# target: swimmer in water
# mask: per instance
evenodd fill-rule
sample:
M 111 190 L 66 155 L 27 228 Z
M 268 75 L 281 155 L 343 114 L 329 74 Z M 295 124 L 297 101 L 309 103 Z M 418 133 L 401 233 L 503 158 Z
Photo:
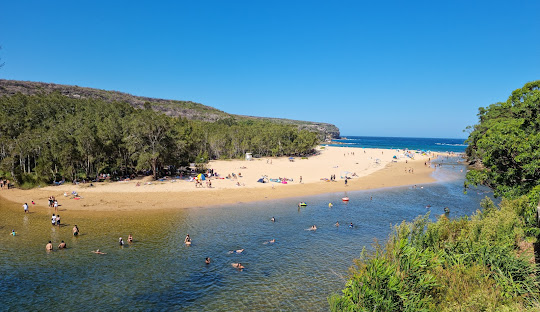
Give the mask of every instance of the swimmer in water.
M 271 221 L 274 222 L 276 221 L 274 216 L 273 218 L 272 216 Z
M 349 228 L 353 228 L 354 227 L 352 221 L 349 226 Z
M 231 264 L 233 267 L 241 270 L 245 268 L 241 263 L 231 263 Z
M 189 235 L 190 234 L 187 234 L 184 241 L 186 245 L 187 244 L 191 244 L 191 239 Z
M 132 234 L 129 234 L 128 237 L 128 243 L 133 243 L 133 239 Z
M 329 208 L 332 208 L 333 206 L 332 202 L 331 204 L 330 202 L 328 205 Z
M 50 240 L 46 246 L 46 250 L 48 251 L 52 251 L 53 250 L 53 246 L 51 241 Z
M 206 257 L 205 259 L 205 263 L 208 264 L 212 263 L 211 262 L 211 261 L 209 257 Z
M 92 253 L 99 254 L 103 254 L 103 255 L 107 253 L 105 253 L 100 251 L 100 249 L 95 250 L 97 251 L 92 251 Z
M 232 250 L 228 252 L 229 254 L 236 253 L 238 254 L 243 252 L 244 250 L 245 249 L 240 249 L 238 250 Z
M 58 245 L 58 249 L 63 249 L 67 248 L 66 243 L 62 240 L 60 244 Z
M 77 226 L 78 225 L 75 225 L 72 230 L 74 236 L 78 236 L 79 232 L 79 230 Z
M 268 243 L 272 244 L 275 243 L 275 239 L 272 239 L 272 240 L 262 243 L 265 244 L 270 244 Z
M 338 221 L 335 223 L 336 228 L 337 227 L 341 226 L 340 225 Z
M 310 230 L 313 231 L 317 230 L 317 229 L 316 225 L 312 225 L 309 229 L 306 230 Z
M 122 246 L 124 245 L 124 242 L 121 236 L 119 239 L 119 245 Z

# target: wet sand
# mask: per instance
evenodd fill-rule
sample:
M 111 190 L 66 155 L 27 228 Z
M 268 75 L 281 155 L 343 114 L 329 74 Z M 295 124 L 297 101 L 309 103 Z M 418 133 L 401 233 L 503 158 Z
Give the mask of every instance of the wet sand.
M 223 177 L 233 173 L 243 175 L 235 179 L 211 179 L 212 188 L 202 187 L 196 188 L 194 182 L 178 179 L 171 179 L 163 181 L 151 181 L 147 178 L 121 182 L 102 182 L 90 187 L 89 183 L 77 185 L 70 184 L 25 190 L 13 189 L 0 191 L 0 197 L 15 203 L 36 202 L 35 207 L 47 207 L 49 195 L 55 196 L 63 210 L 118 211 L 151 210 L 175 208 L 202 207 L 296 197 L 307 197 L 312 195 L 428 183 L 435 182 L 431 175 L 433 169 L 424 165 L 430 156 L 433 160 L 434 155 L 425 155 L 415 154 L 415 159 L 399 158 L 400 152 L 393 150 L 349 148 L 343 147 L 327 147 L 320 150 L 321 154 L 307 159 L 295 158 L 293 162 L 286 158 L 262 158 L 251 161 L 240 160 L 220 161 L 212 161 L 208 166 Z M 285 177 L 293 180 L 286 184 L 278 183 L 256 183 L 263 174 L 272 179 Z M 74 191 L 80 195 L 81 199 L 72 199 L 71 196 L 64 197 L 64 193 L 70 194 Z M 329 178 L 333 174 L 337 177 L 335 182 L 322 181 L 321 178 Z M 344 179 L 340 178 L 347 173 L 349 177 L 356 173 L 345 186 Z M 394 154 L 398 156 L 397 160 L 393 159 Z

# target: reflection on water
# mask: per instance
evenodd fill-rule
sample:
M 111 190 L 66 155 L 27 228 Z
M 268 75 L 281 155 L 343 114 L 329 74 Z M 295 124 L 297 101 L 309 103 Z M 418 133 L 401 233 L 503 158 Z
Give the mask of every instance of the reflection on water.
M 486 189 L 472 190 L 463 195 L 464 167 L 456 163 L 442 166 L 435 175 L 444 182 L 420 186 L 349 192 L 350 201 L 347 205 L 340 200 L 343 194 L 329 194 L 311 197 L 219 207 L 145 212 L 71 212 L 68 208 L 60 211 L 65 226 L 55 227 L 50 225 L 51 211 L 47 208 L 30 208 L 31 213 L 25 216 L 20 205 L 1 202 L 0 239 L 0 286 L 2 309 L 37 310 L 50 309 L 52 303 L 60 310 L 91 306 L 99 310 L 131 309 L 142 310 L 220 311 L 227 310 L 252 311 L 297 310 L 328 311 L 327 296 L 343 288 L 348 269 L 364 246 L 370 246 L 376 239 L 384 241 L 390 231 L 390 226 L 432 210 L 432 218 L 443 213 L 444 206 L 450 207 L 452 217 L 470 214 L 479 208 L 478 203 L 488 193 Z M 118 246 L 118 237 L 126 238 L 132 232 L 135 243 Z M 182 241 L 189 232 L 194 244 L 187 248 Z M 47 254 L 44 246 L 50 239 L 56 250 Z M 69 249 L 59 251 L 56 247 L 62 239 L 66 241 Z M 231 266 L 231 262 L 241 262 L 246 268 L 242 272 Z M 72 237 L 71 230 L 76 223 L 80 229 L 80 237 Z M 245 248 L 242 254 L 229 254 L 228 250 Z M 297 204 L 300 200 L 308 202 L 308 207 L 298 209 Z M 98 248 L 108 254 L 102 256 L 90 252 Z M 318 231 L 305 231 L 313 224 L 317 225 Z M 213 263 L 206 265 L 204 261 L 205 257 L 211 257 Z M 11 229 L 17 230 L 17 237 L 9 236 Z M 329 202 L 335 203 L 332 208 L 327 207 Z M 274 238 L 276 243 L 265 243 Z M 338 220 L 341 227 L 333 226 Z M 269 221 L 273 215 L 277 222 Z M 352 221 L 354 228 L 346 226 Z

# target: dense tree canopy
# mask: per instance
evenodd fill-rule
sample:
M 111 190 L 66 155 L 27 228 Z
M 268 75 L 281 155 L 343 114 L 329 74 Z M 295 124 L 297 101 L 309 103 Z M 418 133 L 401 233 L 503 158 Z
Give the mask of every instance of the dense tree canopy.
M 211 159 L 243 157 L 247 151 L 263 156 L 299 155 L 310 152 L 318 142 L 317 134 L 291 125 L 278 124 L 266 121 L 223 119 L 216 122 L 190 121 L 182 118 L 170 117 L 147 108 L 138 110 L 128 104 L 120 102 L 111 103 L 96 99 L 76 99 L 63 96 L 59 92 L 46 95 L 17 95 L 0 97 L 0 175 L 7 175 L 19 183 L 26 182 L 86 179 L 92 179 L 102 172 L 119 176 L 141 171 L 151 171 L 156 178 L 165 168 L 177 168 L 192 162 L 203 162 Z
M 470 161 L 478 165 L 476 170 L 468 172 L 468 180 L 474 184 L 484 184 L 494 188 L 496 195 L 502 195 L 513 197 L 525 194 L 540 184 L 540 81 L 526 83 L 523 88 L 515 90 L 506 102 L 493 104 L 486 108 L 479 108 L 479 124 L 474 126 L 468 140 L 467 155 Z

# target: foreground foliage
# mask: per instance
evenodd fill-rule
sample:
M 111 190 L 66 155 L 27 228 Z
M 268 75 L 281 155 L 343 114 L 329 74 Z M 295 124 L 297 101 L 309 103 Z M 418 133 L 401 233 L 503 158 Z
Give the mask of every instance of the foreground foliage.
M 108 173 L 114 176 L 125 176 L 138 171 L 150 171 L 156 178 L 163 172 L 187 165 L 192 162 L 202 163 L 210 159 L 243 157 L 247 151 L 264 156 L 300 155 L 310 152 L 318 142 L 317 134 L 306 130 L 299 130 L 297 126 L 254 120 L 238 120 L 228 117 L 215 122 L 189 121 L 183 118 L 170 117 L 152 110 L 148 102 L 143 109 L 136 109 L 124 102 L 108 102 L 97 99 L 76 99 L 63 96 L 59 92 L 46 95 L 17 95 L 0 97 L 0 176 L 8 176 L 21 185 L 31 186 L 41 182 L 95 178 L 99 173 Z
M 528 202 L 528 198 L 524 197 L 516 200 L 503 200 L 499 208 L 495 207 L 491 200 L 487 199 L 482 203 L 483 209 L 471 217 L 451 220 L 444 216 L 440 217 L 437 222 L 428 222 L 428 215 L 418 218 L 412 223 L 403 223 L 395 228 L 385 246 L 376 246 L 374 253 L 363 252 L 361 258 L 356 260 L 350 279 L 347 283 L 342 296 L 334 295 L 329 299 L 331 311 L 537 311 L 540 307 L 540 281 L 537 274 L 538 269 L 533 260 L 532 247 L 525 242 L 524 223 L 519 213 Z

